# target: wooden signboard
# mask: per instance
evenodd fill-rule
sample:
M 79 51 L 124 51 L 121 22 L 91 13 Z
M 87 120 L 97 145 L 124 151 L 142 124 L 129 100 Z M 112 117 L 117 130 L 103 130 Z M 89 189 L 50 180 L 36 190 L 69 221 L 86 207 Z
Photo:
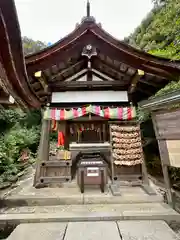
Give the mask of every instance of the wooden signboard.
M 167 165 L 170 166 L 176 167 L 180 167 L 180 109 L 176 109 L 176 110 L 165 112 L 158 112 L 154 114 L 153 115 L 154 128 L 155 128 L 156 135 L 159 145 L 159 147 L 162 163 Z
M 166 140 L 166 142 L 169 158 L 169 165 L 175 167 L 179 168 L 180 166 L 180 140 Z
M 168 166 L 170 166 L 180 168 L 180 109 L 172 109 L 174 110 L 158 111 L 152 114 L 152 118 L 155 131 L 156 137 L 158 141 L 159 149 L 161 160 L 164 179 L 167 191 L 167 195 L 168 203 L 173 206 L 172 194 L 171 189 L 170 179 L 169 181 Z
M 166 112 L 160 112 L 156 114 L 154 114 L 154 118 L 156 131 L 156 137 L 159 139 L 180 139 L 180 109 L 175 110 Z

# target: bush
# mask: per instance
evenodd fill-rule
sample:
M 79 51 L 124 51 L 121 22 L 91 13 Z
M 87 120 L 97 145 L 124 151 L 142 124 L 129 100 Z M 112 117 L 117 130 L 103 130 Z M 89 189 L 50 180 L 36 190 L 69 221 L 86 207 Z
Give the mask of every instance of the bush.
M 12 182 L 17 180 L 20 171 L 21 171 L 30 164 L 34 162 L 34 158 L 39 144 L 40 134 L 40 130 L 41 116 L 40 111 L 37 110 L 26 113 L 21 111 L 20 109 L 13 109 L 9 110 L 0 110 L 0 134 L 1 132 L 0 139 L 0 189 L 2 184 L 3 186 L 3 182 Z M 29 158 L 26 160 L 20 160 L 21 152 L 26 149 L 29 153 Z
M 21 128 L 20 126 L 16 126 L 10 130 L 5 136 L 4 138 L 4 142 L 6 147 L 6 151 L 9 157 L 15 159 L 13 160 L 17 160 L 19 157 L 20 152 L 24 149 L 27 148 L 31 149 L 33 145 L 38 143 L 39 139 L 39 135 L 36 129 L 34 128 L 29 129 L 25 128 Z
M 18 169 L 17 165 L 19 164 L 18 160 L 20 156 L 21 151 L 24 149 L 36 150 L 39 142 L 39 131 L 35 128 L 34 127 L 30 129 L 22 128 L 21 127 L 16 125 L 10 131 L 5 134 L 5 136 L 0 139 L 0 174 L 4 173 L 5 172 L 17 174 L 18 170 Z

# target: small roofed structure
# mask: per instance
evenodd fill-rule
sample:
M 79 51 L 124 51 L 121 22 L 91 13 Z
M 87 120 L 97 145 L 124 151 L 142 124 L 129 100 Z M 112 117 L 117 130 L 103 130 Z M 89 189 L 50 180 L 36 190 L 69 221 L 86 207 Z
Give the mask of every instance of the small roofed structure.
M 154 129 L 155 130 L 156 138 L 158 142 L 160 156 L 166 189 L 168 203 L 173 206 L 173 199 L 170 180 L 169 178 L 168 167 L 173 167 L 180 168 L 180 90 L 177 90 L 152 99 L 143 101 L 139 103 L 139 107 L 143 110 L 149 111 L 152 117 Z

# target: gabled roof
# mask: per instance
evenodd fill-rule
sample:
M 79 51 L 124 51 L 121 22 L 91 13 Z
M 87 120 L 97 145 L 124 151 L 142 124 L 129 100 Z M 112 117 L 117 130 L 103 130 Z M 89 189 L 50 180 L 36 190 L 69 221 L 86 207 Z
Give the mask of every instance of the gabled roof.
M 143 99 L 146 99 L 152 95 L 167 84 L 172 80 L 176 80 L 180 75 L 180 61 L 173 61 L 154 56 L 136 49 L 113 37 L 102 28 L 100 24 L 97 24 L 94 18 L 87 14 L 82 21 L 70 34 L 51 46 L 37 53 L 24 57 L 22 47 L 20 29 L 14 2 L 13 0 L 0 0 L 0 60 L 7 77 L 3 80 L 5 85 L 16 99 L 23 105 L 30 107 L 39 107 L 48 101 L 48 97 L 51 93 L 52 89 L 66 90 L 71 89 L 71 90 L 79 88 L 84 89 L 91 87 L 96 89 L 103 88 L 119 89 L 126 90 L 133 95 L 133 99 L 138 102 Z M 88 58 L 82 55 L 83 49 L 90 45 L 95 49 L 96 54 L 91 58 L 91 62 L 94 74 L 100 73 L 104 74 L 103 81 L 90 83 L 70 81 L 67 80 L 87 69 Z M 37 71 L 42 71 L 42 76 L 39 80 L 34 76 Z M 138 69 L 144 72 L 143 76 L 138 76 Z M 115 80 L 110 82 L 106 81 L 107 77 Z M 88 70 L 88 75 L 93 73 Z
M 67 54 L 66 51 L 72 50 L 81 46 L 82 50 L 82 42 L 85 45 L 89 43 L 93 44 L 107 55 L 115 59 L 131 66 L 135 68 L 143 70 L 148 73 L 157 74 L 163 77 L 173 77 L 173 74 L 180 74 L 180 61 L 173 61 L 168 59 L 157 57 L 140 50 L 134 48 L 127 44 L 122 41 L 118 40 L 113 37 L 102 28 L 101 25 L 96 23 L 93 17 L 89 17 L 91 18 L 86 18 L 77 26 L 75 30 L 65 37 L 56 43 L 49 47 L 48 47 L 37 53 L 25 57 L 27 67 L 30 72 L 33 68 L 37 70 L 36 66 L 39 64 L 39 69 L 47 67 L 57 61 L 55 57 L 59 56 L 61 60 Z

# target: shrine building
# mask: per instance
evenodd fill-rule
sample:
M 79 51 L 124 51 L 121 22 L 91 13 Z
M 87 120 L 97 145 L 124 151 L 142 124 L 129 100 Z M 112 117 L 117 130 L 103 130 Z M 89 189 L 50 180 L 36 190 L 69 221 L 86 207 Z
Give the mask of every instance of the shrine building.
M 85 191 L 82 185 L 99 183 L 103 192 L 106 184 L 110 182 L 113 186 L 121 180 L 134 181 L 143 186 L 148 186 L 148 180 L 141 138 L 140 124 L 137 118 L 136 109 L 138 102 L 149 98 L 171 81 L 176 81 L 180 75 L 180 62 L 153 56 L 143 51 L 138 50 L 115 38 L 105 31 L 91 14 L 89 1 L 87 5 L 87 13 L 71 32 L 56 43 L 36 53 L 24 57 L 23 53 L 20 29 L 15 6 L 13 0 L 2 0 L 0 4 L 0 71 L 1 80 L 8 92 L 23 109 L 29 109 L 34 108 L 42 110 L 42 125 L 40 145 L 34 182 L 34 187 L 42 187 L 63 182 L 70 182 L 76 179 L 81 191 Z M 53 131 L 57 131 L 57 148 L 55 152 L 50 151 L 50 136 Z M 11 13 L 11 21 L 7 20 Z M 0 94 L 0 104 L 3 99 Z

